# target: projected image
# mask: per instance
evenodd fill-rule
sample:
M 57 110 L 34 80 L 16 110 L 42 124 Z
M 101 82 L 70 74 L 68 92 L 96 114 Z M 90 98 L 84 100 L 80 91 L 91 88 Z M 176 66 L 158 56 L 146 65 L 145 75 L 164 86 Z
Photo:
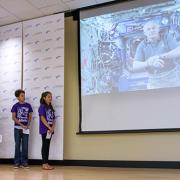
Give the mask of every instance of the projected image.
M 93 17 L 81 19 L 80 24 L 81 61 L 81 90 L 83 96 L 88 95 L 108 93 L 153 89 L 172 87 L 180 86 L 180 6 L 180 0 L 178 0 L 144 7 L 136 8 L 129 10 L 111 13 Z

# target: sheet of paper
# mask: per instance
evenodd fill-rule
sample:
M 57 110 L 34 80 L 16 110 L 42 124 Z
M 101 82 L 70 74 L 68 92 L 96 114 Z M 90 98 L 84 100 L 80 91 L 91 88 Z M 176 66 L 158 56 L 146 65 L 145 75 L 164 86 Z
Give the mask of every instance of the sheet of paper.
M 50 139 L 52 135 L 51 133 L 47 132 L 46 139 Z
M 30 134 L 30 130 L 28 129 L 23 129 L 23 134 Z

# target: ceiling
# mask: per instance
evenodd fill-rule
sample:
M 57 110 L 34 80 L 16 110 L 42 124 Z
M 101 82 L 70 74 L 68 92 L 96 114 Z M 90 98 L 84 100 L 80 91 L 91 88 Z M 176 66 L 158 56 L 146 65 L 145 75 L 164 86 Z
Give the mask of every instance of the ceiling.
M 54 13 L 67 11 L 88 6 L 95 5 L 111 1 L 113 0 L 0 0 L 0 26 L 20 21 L 34 18 L 52 14 Z

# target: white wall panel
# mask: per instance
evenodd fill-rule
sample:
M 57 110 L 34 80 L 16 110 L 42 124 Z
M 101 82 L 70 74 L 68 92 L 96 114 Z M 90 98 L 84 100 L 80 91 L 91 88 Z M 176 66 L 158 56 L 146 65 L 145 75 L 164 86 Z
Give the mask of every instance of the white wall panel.
M 23 86 L 26 91 L 28 103 L 29 102 L 32 104 L 34 112 L 33 116 L 32 129 L 30 139 L 29 155 L 31 159 L 41 159 L 41 137 L 39 134 L 39 121 L 38 110 L 40 97 L 42 92 L 47 91 L 51 91 L 53 95 L 53 104 L 55 108 L 57 117 L 56 122 L 56 126 L 55 133 L 52 139 L 51 146 L 50 155 L 50 159 L 57 160 L 63 159 L 63 130 L 64 88 L 64 14 L 58 14 L 54 15 L 23 22 L 24 51 L 24 75 Z
M 14 157 L 14 130 L 13 128 L 14 124 L 11 117 L 11 108 L 13 104 L 17 101 L 14 95 L 14 91 L 19 88 L 21 88 L 21 74 L 22 68 L 21 70 L 22 58 L 22 23 L 16 23 L 18 24 L 14 24 L 6 26 L 0 27 L 0 133 L 2 136 L 2 143 L 0 143 L 0 158 L 10 158 Z

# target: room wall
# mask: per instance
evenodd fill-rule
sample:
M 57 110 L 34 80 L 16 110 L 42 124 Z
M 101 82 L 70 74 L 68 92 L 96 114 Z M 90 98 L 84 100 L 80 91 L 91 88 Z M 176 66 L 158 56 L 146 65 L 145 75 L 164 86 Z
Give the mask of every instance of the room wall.
M 77 25 L 77 21 L 73 21 L 73 17 L 66 17 L 65 20 L 65 109 L 64 115 L 65 120 L 64 129 L 64 159 L 69 160 L 128 160 L 151 161 L 180 161 L 180 132 L 174 133 L 138 133 L 126 134 L 86 135 L 76 135 L 76 132 L 78 132 L 79 121 L 78 82 L 78 48 Z

